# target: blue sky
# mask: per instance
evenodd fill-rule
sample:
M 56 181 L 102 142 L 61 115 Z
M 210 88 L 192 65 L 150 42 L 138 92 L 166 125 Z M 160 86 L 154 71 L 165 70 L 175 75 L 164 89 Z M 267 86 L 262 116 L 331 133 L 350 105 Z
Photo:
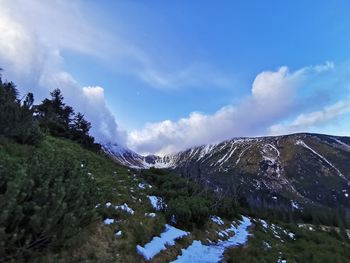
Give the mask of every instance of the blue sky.
M 198 85 L 173 86 L 168 88 L 154 87 L 148 83 L 129 75 L 127 70 L 121 72 L 112 65 L 96 65 L 87 69 L 80 65 L 97 63 L 93 57 L 67 56 L 67 68 L 83 83 L 97 83 L 111 90 L 107 99 L 111 105 L 116 104 L 115 112 L 126 110 L 133 118 L 125 121 L 126 128 L 139 128 L 146 122 L 181 118 L 196 110 L 211 114 L 222 106 L 237 101 L 241 97 L 249 94 L 252 81 L 259 72 L 266 70 L 273 70 L 286 64 L 291 70 L 328 61 L 344 61 L 344 54 L 349 54 L 350 38 L 349 26 L 344 25 L 349 5 L 321 4 L 317 6 L 310 0 L 308 5 L 303 1 L 286 3 L 274 1 L 222 1 L 220 5 L 213 1 L 104 1 L 96 3 L 91 1 L 90 9 L 96 11 L 95 15 L 101 24 L 113 32 L 116 26 L 133 41 L 150 55 L 158 67 L 167 71 L 180 71 L 194 63 L 204 64 L 223 75 L 227 80 L 226 85 L 215 85 L 205 82 Z
M 0 62 L 5 71 L 5 76 L 15 81 L 23 92 L 33 89 L 39 100 L 46 95 L 51 88 L 59 87 L 63 90 L 68 102 L 85 113 L 94 125 L 92 132 L 101 142 L 114 141 L 142 153 L 164 153 L 180 150 L 198 144 L 213 143 L 236 136 L 259 136 L 303 131 L 349 135 L 350 107 L 349 73 L 350 19 L 348 12 L 350 5 L 347 1 L 200 1 L 12 1 L 0 0 L 0 29 L 4 32 L 0 46 Z

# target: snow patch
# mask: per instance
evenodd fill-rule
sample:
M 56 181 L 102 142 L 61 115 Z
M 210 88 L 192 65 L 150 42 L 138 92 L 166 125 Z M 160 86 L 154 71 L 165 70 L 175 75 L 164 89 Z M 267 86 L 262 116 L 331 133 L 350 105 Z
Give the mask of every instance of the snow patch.
M 322 155 L 318 153 L 314 150 L 301 140 L 297 140 L 296 144 L 299 145 L 300 145 L 306 148 L 316 155 L 321 159 L 327 163 L 327 164 L 333 168 L 338 172 L 339 176 L 345 179 L 346 179 L 344 175 L 329 161 L 323 156 Z
M 156 211 L 160 211 L 162 209 L 163 201 L 161 197 L 153 196 L 148 196 L 149 199 L 152 206 Z
M 192 244 L 186 249 L 182 249 L 182 255 L 177 257 L 176 261 L 172 261 L 172 263 L 179 263 L 200 262 L 211 263 L 211 262 L 215 263 L 219 262 L 222 257 L 223 253 L 223 249 L 220 247 L 215 245 L 211 245 L 207 246 L 202 244 L 201 241 L 195 240 L 194 240 Z
M 222 260 L 225 250 L 229 247 L 242 245 L 246 243 L 248 239 L 249 235 L 248 228 L 251 224 L 250 218 L 244 217 L 240 224 L 236 228 L 232 223 L 230 228 L 226 229 L 226 231 L 234 232 L 235 235 L 227 240 L 223 241 L 220 241 L 215 244 L 207 245 L 202 244 L 201 241 L 195 240 L 193 242 L 190 246 L 185 249 L 182 249 L 182 255 L 178 256 L 176 260 L 172 261 L 174 263 L 187 263 L 192 262 L 215 263 L 219 262 Z
M 216 216 L 211 216 L 210 218 L 212 222 L 213 222 L 219 225 L 223 225 L 224 223 L 224 222 L 220 217 Z
M 263 240 L 263 244 L 266 249 L 271 249 L 272 247 L 268 242 L 264 241 Z
M 239 155 L 237 160 L 236 161 L 236 166 L 240 161 L 240 160 L 243 155 L 251 146 L 249 146 L 244 149 L 242 151 Z
M 280 153 L 278 149 L 272 144 L 265 144 L 270 147 L 276 151 L 278 158 L 280 155 Z
M 350 150 L 350 145 L 347 144 L 337 139 L 332 137 L 333 141 L 334 140 L 339 144 L 343 146 L 348 150 Z
M 189 233 L 166 224 L 165 227 L 165 232 L 161 233 L 160 237 L 153 237 L 153 239 L 148 243 L 143 246 L 137 245 L 136 249 L 139 254 L 143 256 L 146 260 L 149 260 L 162 251 L 166 249 L 166 246 L 172 246 L 175 244 L 175 240 L 186 236 L 190 234 Z
M 145 216 L 153 218 L 157 216 L 156 215 L 155 213 L 145 213 Z
M 292 200 L 291 201 L 291 205 L 293 209 L 300 209 L 300 207 L 298 203 Z
M 288 235 L 291 239 L 295 239 L 295 234 L 291 232 L 289 232 Z
M 115 206 L 115 209 L 119 209 L 124 211 L 128 213 L 129 214 L 133 215 L 134 214 L 134 210 L 131 208 L 125 203 L 123 205 Z
M 140 189 L 152 188 L 152 186 L 148 184 L 143 183 L 139 183 L 138 186 Z
M 283 170 L 280 160 L 279 161 L 280 154 L 279 150 L 272 144 L 268 143 L 269 144 L 264 144 L 262 150 L 261 154 L 263 159 L 268 166 L 266 173 L 270 174 L 274 172 L 275 172 L 278 178 L 281 177 Z
M 109 225 L 114 223 L 114 219 L 107 218 L 104 220 L 104 224 L 106 225 Z
M 222 161 L 222 164 L 228 161 L 232 156 L 235 151 L 236 151 L 237 147 L 236 147 L 232 150 L 231 150 L 230 154 L 228 156 L 225 160 Z
M 269 226 L 267 222 L 265 220 L 261 219 L 259 220 L 263 227 L 267 229 Z
M 206 156 L 215 148 L 216 144 L 208 144 L 204 146 L 203 147 L 197 160 L 198 161 L 205 157 Z
M 234 143 L 236 142 L 232 142 L 230 149 L 229 149 L 223 157 L 219 159 L 215 165 L 221 164 L 219 165 L 221 165 L 225 163 L 226 161 L 230 159 L 232 155 L 235 151 L 237 148 L 236 146 L 233 150 Z

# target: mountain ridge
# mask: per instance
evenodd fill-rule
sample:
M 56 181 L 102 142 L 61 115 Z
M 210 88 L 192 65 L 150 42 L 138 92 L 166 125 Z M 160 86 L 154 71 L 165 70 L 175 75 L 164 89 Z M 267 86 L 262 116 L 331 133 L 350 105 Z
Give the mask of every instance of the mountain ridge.
M 206 187 L 214 188 L 218 192 L 229 194 L 244 196 L 250 205 L 257 206 L 264 202 L 267 206 L 281 206 L 290 209 L 307 204 L 315 204 L 326 207 L 341 207 L 350 215 L 350 137 L 308 133 L 296 133 L 287 135 L 247 138 L 235 138 L 218 143 L 193 147 L 183 151 L 161 157 L 153 155 L 143 156 L 130 151 L 120 152 L 110 156 L 117 161 L 132 168 L 147 169 L 152 167 L 170 169 L 184 177 L 196 181 Z
M 324 134 L 316 133 L 293 133 L 284 135 L 268 136 L 246 137 L 235 137 L 216 143 L 204 144 L 187 148 L 183 150 L 168 154 L 162 155 L 151 154 L 145 155 L 141 155 L 130 149 L 122 146 L 116 143 L 109 143 L 102 145 L 104 151 L 118 162 L 123 165 L 128 166 L 132 168 L 151 168 L 153 164 L 157 166 L 158 162 L 164 163 L 165 168 L 170 168 L 171 164 L 167 165 L 173 158 L 171 157 L 190 151 L 198 151 L 198 149 L 202 149 L 205 151 L 201 154 L 206 154 L 211 151 L 214 147 L 225 143 L 247 141 L 254 141 L 274 139 L 289 137 L 317 136 L 328 137 L 332 138 L 336 142 L 337 142 L 345 148 L 350 149 L 350 136 L 341 136 Z M 343 138 L 348 141 L 348 144 L 340 140 Z M 138 166 L 137 164 L 139 160 L 140 164 Z M 157 168 L 161 168 L 163 167 L 154 167 Z

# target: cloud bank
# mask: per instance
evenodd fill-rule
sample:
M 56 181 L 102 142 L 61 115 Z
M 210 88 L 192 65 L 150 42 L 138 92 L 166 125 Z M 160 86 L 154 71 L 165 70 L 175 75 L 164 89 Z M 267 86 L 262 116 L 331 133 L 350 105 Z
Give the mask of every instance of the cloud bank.
M 302 132 L 310 130 L 312 128 L 318 127 L 321 125 L 326 124 L 344 115 L 345 114 L 350 113 L 350 100 L 341 100 L 332 105 L 328 106 L 321 110 L 308 113 L 303 113 L 297 116 L 291 123 L 285 124 L 280 124 L 272 125 L 269 129 L 269 133 L 273 135 L 281 135 L 285 134 L 290 133 Z
M 5 69 L 4 76 L 17 83 L 22 94 L 33 90 L 37 100 L 48 96 L 49 92 L 57 87 L 62 90 L 67 103 L 73 106 L 78 111 L 82 112 L 93 125 L 91 133 L 102 143 L 111 141 L 126 145 L 140 153 L 156 153 L 161 154 L 181 150 L 196 145 L 212 143 L 239 136 L 250 136 L 270 134 L 280 134 L 306 130 L 323 124 L 349 113 L 349 99 L 345 98 L 321 109 L 305 113 L 297 93 L 305 89 L 309 80 L 335 68 L 331 62 L 290 71 L 286 66 L 273 71 L 264 71 L 257 75 L 252 84 L 250 95 L 235 105 L 228 105 L 211 114 L 193 112 L 187 117 L 175 121 L 167 120 L 156 123 L 148 123 L 141 129 L 132 131 L 127 134 L 121 131 L 105 100 L 105 88 L 93 84 L 85 87 L 79 84 L 70 73 L 65 70 L 64 65 L 65 60 L 63 55 L 66 51 L 86 55 L 100 59 L 108 64 L 112 60 L 115 66 L 119 67 L 153 87 L 161 89 L 178 87 L 205 86 L 219 87 L 232 85 L 233 79 L 206 63 L 194 62 L 171 71 L 157 68 L 156 58 L 151 57 L 142 49 L 115 34 L 111 34 L 96 26 L 92 19 L 83 12 L 80 1 L 40 1 L 0 0 L 0 67 Z M 291 122 L 286 123 L 285 119 L 294 118 Z M 300 115 L 295 117 L 291 113 Z
M 213 114 L 205 114 L 198 112 L 192 112 L 187 118 L 183 118 L 177 121 L 166 120 L 158 123 L 148 123 L 142 130 L 135 130 L 129 133 L 127 143 L 130 148 L 142 153 L 153 153 L 164 154 L 179 151 L 195 145 L 199 145 L 207 143 L 214 143 L 234 137 L 259 135 L 266 134 L 272 125 L 271 130 L 276 130 L 279 126 L 272 126 L 281 121 L 290 115 L 291 110 L 297 106 L 297 101 L 296 96 L 297 92 L 307 81 L 311 77 L 333 69 L 334 67 L 333 63 L 327 62 L 327 63 L 310 67 L 306 67 L 292 72 L 286 67 L 282 67 L 275 71 L 264 71 L 257 75 L 252 84 L 251 94 L 237 105 L 230 105 L 223 107 Z
M 156 58 L 151 57 L 141 48 L 121 37 L 124 32 L 107 32 L 89 17 L 81 1 L 54 1 L 0 0 L 0 67 L 5 68 L 4 77 L 15 81 L 21 93 L 34 92 L 37 102 L 47 96 L 51 90 L 58 88 L 62 90 L 67 103 L 73 106 L 77 111 L 81 111 L 93 125 L 91 132 L 100 142 L 116 141 L 124 145 L 125 133 L 120 130 L 104 98 L 104 89 L 100 87 L 84 87 L 77 82 L 71 74 L 64 69 L 65 60 L 63 55 L 66 51 L 95 57 L 108 65 L 115 67 L 126 74 L 130 74 L 154 88 L 162 89 L 194 86 L 198 87 L 204 84 L 217 86 L 229 86 L 232 80 L 207 63 L 193 62 L 172 70 L 164 70 L 157 67 Z
M 65 71 L 63 65 L 64 59 L 61 53 L 67 50 L 102 58 L 105 45 L 98 40 L 103 33 L 95 28 L 83 17 L 77 4 L 64 1 L 0 1 L 0 51 L 1 67 L 5 69 L 4 75 L 19 84 L 19 90 L 23 93 L 31 91 L 40 99 L 48 96 L 50 91 L 56 88 L 61 89 L 67 103 L 74 106 L 74 110 L 82 112 L 93 125 L 91 132 L 100 142 L 115 141 L 123 143 L 123 133 L 119 131 L 115 120 L 105 101 L 103 87 L 82 87 L 73 77 L 70 73 Z M 108 39 L 108 35 L 103 36 Z

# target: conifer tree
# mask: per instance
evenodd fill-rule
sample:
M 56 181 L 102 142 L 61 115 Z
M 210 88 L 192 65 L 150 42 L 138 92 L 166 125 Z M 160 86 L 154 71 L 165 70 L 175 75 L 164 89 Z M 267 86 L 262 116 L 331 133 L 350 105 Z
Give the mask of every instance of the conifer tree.
M 50 94 L 52 99 L 47 99 L 43 100 L 41 104 L 36 106 L 36 110 L 41 127 L 47 132 L 55 136 L 65 137 L 69 137 L 69 128 L 74 112 L 73 108 L 69 106 L 66 106 L 64 102 L 63 103 L 64 98 L 60 90 L 55 88 Z
M 2 136 L 13 139 L 21 143 L 27 143 L 34 144 L 38 142 L 41 138 L 41 133 L 37 121 L 34 120 L 33 115 L 34 111 L 33 109 L 34 97 L 32 93 L 28 93 L 25 98 L 22 104 L 18 97 L 19 94 L 17 89 L 13 82 L 3 82 L 0 74 L 0 136 Z

